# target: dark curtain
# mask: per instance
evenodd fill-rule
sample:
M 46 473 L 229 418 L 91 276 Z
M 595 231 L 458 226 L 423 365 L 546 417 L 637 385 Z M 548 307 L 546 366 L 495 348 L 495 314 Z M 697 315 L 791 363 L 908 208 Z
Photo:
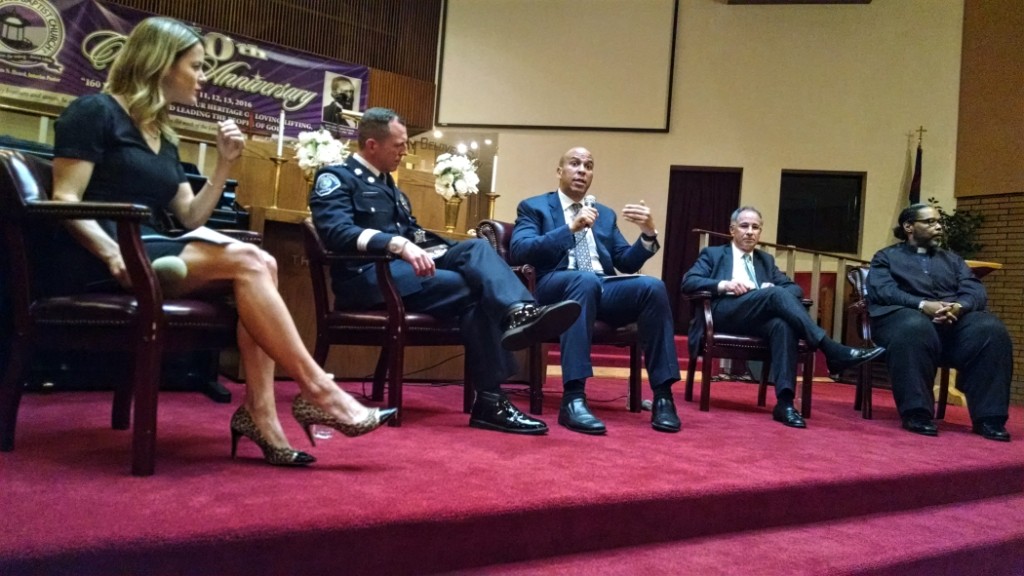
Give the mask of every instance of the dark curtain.
M 697 228 L 724 233 L 728 232 L 729 217 L 739 204 L 742 170 L 737 168 L 706 169 L 688 168 L 673 168 L 670 176 L 668 210 L 663 248 L 664 256 L 662 277 L 670 295 L 676 334 L 686 334 L 690 318 L 689 306 L 679 297 L 679 289 L 683 275 L 693 265 L 698 255 L 699 235 L 691 231 Z M 727 240 L 711 238 L 710 245 L 724 244 Z
M 8 287 L 8 275 L 7 260 L 5 255 L 0 254 L 0 377 L 6 373 L 10 348 L 10 342 L 13 335 L 13 318 L 11 314 L 10 303 L 11 296 Z

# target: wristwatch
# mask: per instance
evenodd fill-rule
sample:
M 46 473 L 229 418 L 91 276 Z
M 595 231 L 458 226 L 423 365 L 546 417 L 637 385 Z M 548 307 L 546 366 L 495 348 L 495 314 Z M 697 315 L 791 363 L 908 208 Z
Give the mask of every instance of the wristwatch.
M 401 236 L 394 236 L 389 242 L 387 246 L 388 251 L 393 254 L 398 255 L 402 253 L 405 247 L 409 240 Z
M 652 235 L 648 235 L 642 232 L 641 233 L 641 238 L 645 241 L 649 242 L 653 242 L 657 240 L 657 231 L 654 232 L 656 233 Z

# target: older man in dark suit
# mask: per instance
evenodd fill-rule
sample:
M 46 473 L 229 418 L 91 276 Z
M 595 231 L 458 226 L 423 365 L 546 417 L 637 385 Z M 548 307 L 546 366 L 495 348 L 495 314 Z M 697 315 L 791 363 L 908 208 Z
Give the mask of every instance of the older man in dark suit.
M 771 357 L 771 370 L 767 379 L 774 383 L 777 402 L 773 412 L 773 419 L 789 427 L 804 428 L 807 424 L 793 405 L 796 381 L 797 343 L 800 338 L 822 350 L 827 359 L 829 372 L 835 374 L 876 357 L 884 352 L 884 348 L 850 348 L 831 340 L 822 328 L 812 321 L 802 303 L 802 289 L 778 269 L 772 256 L 756 248 L 762 229 L 762 216 L 756 208 L 745 205 L 733 212 L 730 225 L 732 240 L 728 245 L 704 248 L 693 266 L 684 276 L 681 289 L 685 292 L 707 291 L 713 294 L 712 313 L 716 329 L 723 332 L 758 336 L 768 340 Z M 689 336 L 690 354 L 698 352 L 704 329 L 703 316 L 697 316 L 691 325 Z
M 538 273 L 536 296 L 541 303 L 571 299 L 582 304 L 582 314 L 560 338 L 562 373 L 564 390 L 558 423 L 574 431 L 590 434 L 605 434 L 605 424 L 590 411 L 585 398 L 585 382 L 593 373 L 590 355 L 594 321 L 599 319 L 613 325 L 637 324 L 654 399 L 652 405 L 652 428 L 664 432 L 678 432 L 681 427 L 674 404 L 671 387 L 680 377 L 670 306 L 664 284 L 660 279 L 635 274 L 658 250 L 657 232 L 649 208 L 642 202 L 624 205 L 622 217 L 639 227 L 640 235 L 634 243 L 627 242 L 617 225 L 616 213 L 587 195 L 593 177 L 594 159 L 586 148 L 573 148 L 563 155 L 558 165 L 559 189 L 521 201 L 510 247 L 513 261 L 532 264 Z
M 521 413 L 502 393 L 499 385 L 517 370 L 510 351 L 559 335 L 578 318 L 580 306 L 571 300 L 540 306 L 494 249 L 484 239 L 450 243 L 418 226 L 407 197 L 396 186 L 390 172 L 397 169 L 406 153 L 407 133 L 404 123 L 391 109 L 371 108 L 365 113 L 359 127 L 359 150 L 343 164 L 323 167 L 317 175 L 309 203 L 317 230 L 328 249 L 397 255 L 390 268 L 407 311 L 459 318 L 472 378 L 478 390 L 470 418 L 470 426 L 520 434 L 546 434 L 547 424 Z M 382 305 L 373 265 L 355 260 L 332 266 L 332 286 L 338 305 L 353 309 L 365 309 Z

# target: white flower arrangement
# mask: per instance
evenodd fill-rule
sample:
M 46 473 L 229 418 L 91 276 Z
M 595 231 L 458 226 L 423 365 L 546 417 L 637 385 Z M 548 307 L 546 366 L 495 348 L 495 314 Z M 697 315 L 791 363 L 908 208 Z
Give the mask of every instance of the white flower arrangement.
M 445 153 L 436 158 L 433 174 L 435 175 L 435 191 L 443 196 L 446 201 L 456 196 L 463 198 L 469 194 L 478 193 L 479 178 L 476 173 L 477 168 L 475 160 L 471 160 L 464 155 Z
M 298 166 L 307 173 L 312 174 L 322 166 L 339 164 L 345 161 L 349 154 L 347 150 L 347 143 L 335 139 L 331 133 L 321 128 L 320 130 L 300 132 L 298 136 L 298 141 L 295 145 L 296 152 L 295 156 L 298 161 Z

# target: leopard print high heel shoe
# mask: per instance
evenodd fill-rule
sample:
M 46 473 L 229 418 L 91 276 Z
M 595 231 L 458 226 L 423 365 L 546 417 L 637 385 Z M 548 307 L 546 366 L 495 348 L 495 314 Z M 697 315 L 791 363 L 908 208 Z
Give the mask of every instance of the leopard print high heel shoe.
M 297 395 L 292 405 L 292 413 L 296 420 L 304 429 L 311 443 L 315 445 L 312 427 L 316 425 L 326 426 L 334 429 L 349 437 L 356 437 L 370 432 L 378 428 L 386 422 L 397 413 L 397 409 L 393 408 L 388 409 L 370 408 L 368 414 L 362 421 L 350 424 L 342 422 L 310 403 L 300 395 Z
M 262 450 L 265 461 L 269 464 L 277 466 L 305 466 L 316 461 L 315 457 L 304 452 L 294 450 L 289 447 L 279 447 L 271 445 L 258 429 L 251 415 L 245 407 L 241 404 L 234 414 L 230 422 L 232 441 L 231 458 L 235 459 L 239 437 L 244 436 L 252 441 Z

